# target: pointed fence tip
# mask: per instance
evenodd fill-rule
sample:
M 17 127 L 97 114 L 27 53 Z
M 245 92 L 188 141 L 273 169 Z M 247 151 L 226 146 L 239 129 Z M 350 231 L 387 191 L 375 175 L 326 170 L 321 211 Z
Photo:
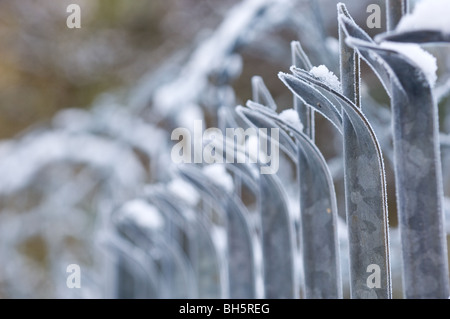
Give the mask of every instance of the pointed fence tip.
M 296 46 L 300 46 L 300 42 L 298 40 L 294 40 L 290 42 L 291 48 L 295 47 Z
M 338 19 L 341 16 L 346 16 L 344 17 L 350 18 L 350 15 L 345 4 L 341 2 L 337 3 L 337 5 Z
M 293 83 L 297 80 L 295 76 L 291 74 L 280 72 L 278 75 L 279 79 L 288 87 L 292 87 Z
M 338 14 L 338 21 L 340 26 L 344 27 L 345 30 L 347 26 L 354 24 L 354 22 L 348 15 L 343 12 Z

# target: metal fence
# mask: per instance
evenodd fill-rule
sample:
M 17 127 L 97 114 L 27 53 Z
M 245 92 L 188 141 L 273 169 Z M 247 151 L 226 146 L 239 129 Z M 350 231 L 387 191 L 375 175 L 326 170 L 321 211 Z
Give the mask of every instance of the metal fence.
M 141 196 L 122 205 L 113 214 L 114 230 L 110 235 L 116 251 L 116 274 L 115 297 L 206 298 L 343 298 L 343 286 L 350 288 L 348 298 L 392 298 L 390 234 L 383 148 L 374 129 L 365 114 L 364 96 L 361 92 L 360 63 L 361 58 L 377 73 L 391 99 L 393 136 L 393 155 L 390 159 L 394 165 L 401 239 L 393 241 L 397 251 L 401 249 L 403 292 L 405 298 L 449 298 L 447 249 L 443 205 L 443 191 L 437 109 L 431 84 L 426 77 L 426 70 L 395 46 L 384 46 L 382 41 L 418 43 L 446 42 L 449 35 L 438 31 L 417 30 L 405 32 L 392 30 L 373 39 L 354 22 L 344 4 L 338 4 L 340 82 L 329 71 L 313 67 L 299 42 L 291 43 L 292 61 L 291 73 L 280 73 L 279 77 L 292 93 L 295 113 L 276 112 L 277 106 L 260 76 L 252 79 L 253 98 L 243 106 L 232 107 L 225 100 L 218 109 L 217 120 L 224 133 L 227 128 L 242 128 L 241 135 L 219 137 L 220 133 L 203 143 L 201 152 L 210 156 L 209 162 L 178 165 L 169 181 L 149 187 Z M 345 188 L 345 218 L 339 217 L 333 178 L 329 165 L 315 143 L 315 112 L 323 115 L 342 136 L 342 160 Z M 264 174 L 261 169 L 269 163 L 264 158 L 272 146 L 280 150 L 280 168 L 277 173 Z M 388 6 L 389 25 L 394 28 L 405 9 L 400 1 L 391 1 Z M 229 77 L 230 68 L 224 68 L 222 76 Z M 226 96 L 223 86 L 216 96 Z M 261 134 L 251 136 L 249 128 Z

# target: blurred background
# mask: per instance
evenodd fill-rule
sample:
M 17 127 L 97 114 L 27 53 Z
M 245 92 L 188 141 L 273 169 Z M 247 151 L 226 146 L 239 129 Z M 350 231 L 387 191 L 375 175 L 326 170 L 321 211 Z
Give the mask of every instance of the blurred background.
M 33 298 L 104 297 L 101 275 L 102 269 L 95 231 L 102 212 L 110 210 L 113 202 L 134 196 L 142 186 L 161 179 L 152 173 L 155 162 L 148 153 L 162 151 L 156 144 L 171 141 L 167 133 L 182 122 L 182 109 L 173 110 L 162 102 L 164 94 L 158 88 L 184 77 L 182 71 L 192 61 L 199 47 L 213 36 L 238 0 L 144 0 L 138 1 L 116 0 L 31 0 L 11 1 L 5 0 L 0 2 L 0 172 L 3 177 L 0 188 L 0 298 Z M 225 84 L 233 89 L 231 100 L 240 105 L 251 98 L 251 76 L 261 75 L 281 109 L 292 107 L 292 96 L 277 78 L 278 71 L 287 72 L 291 64 L 290 41 L 300 40 L 314 65 L 325 64 L 338 75 L 336 0 L 280 1 L 280 9 L 270 16 L 270 22 L 249 23 L 250 40 L 237 41 L 232 52 L 239 55 L 236 75 L 228 77 Z M 372 36 L 385 31 L 384 0 L 344 0 L 355 21 Z M 389 127 L 389 100 L 374 74 L 363 64 L 363 77 L 366 82 L 367 102 L 381 109 L 380 114 L 367 114 L 381 135 L 384 127 Z M 340 138 L 332 126 L 318 116 L 317 143 L 328 160 L 339 155 Z M 76 262 L 88 271 L 82 284 L 91 288 L 80 292 L 69 291 L 65 285 L 65 265 Z M 379 4 L 382 9 L 382 29 L 365 28 L 367 4 Z M 386 159 L 391 227 L 396 226 L 394 181 L 390 161 Z M 71 2 L 81 6 L 81 29 L 66 28 L 67 7 Z M 207 123 L 216 127 L 213 101 L 206 99 L 193 101 L 204 112 Z M 441 70 L 450 64 L 448 50 L 431 48 L 437 57 Z M 450 123 L 445 123 L 448 100 L 445 96 L 440 100 L 442 129 L 448 132 Z M 340 212 L 343 212 L 342 179 L 338 172 L 336 178 Z M 217 87 L 225 86 L 216 72 L 208 73 L 210 83 Z M 117 175 L 117 180 L 110 180 L 111 174 L 96 166 L 107 167 Z M 308 30 L 308 19 L 324 23 Z M 60 130 L 77 133 L 69 136 L 57 134 Z M 96 139 L 85 139 L 83 132 L 90 132 Z M 58 160 L 43 160 L 48 153 Z M 388 149 L 391 141 L 387 135 L 384 143 Z M 225 59 L 218 64 L 235 63 Z M 108 158 L 118 160 L 110 165 Z M 445 75 L 438 84 L 446 83 Z M 175 88 L 171 93 L 176 96 L 179 92 Z M 72 149 L 61 152 L 64 146 Z M 445 179 L 447 197 L 449 188 Z M 231 21 L 228 28 L 233 32 Z
M 133 3 L 124 0 L 60 1 L 41 0 L 37 1 L 0 1 L 0 42 L 0 82 L 1 113 L 0 120 L 0 138 L 11 138 L 34 124 L 48 121 L 59 109 L 75 107 L 88 109 L 102 92 L 121 90 L 134 85 L 143 76 L 154 71 L 171 56 L 182 50 L 187 51 L 186 56 L 203 39 L 213 32 L 220 24 L 227 10 L 239 1 L 235 0 L 194 1 L 190 0 L 146 0 Z M 236 84 L 237 94 L 244 101 L 249 98 L 250 78 L 253 74 L 262 75 L 275 95 L 280 93 L 282 87 L 275 75 L 281 69 L 286 70 L 290 63 L 289 58 L 281 65 L 274 63 L 261 66 L 257 57 L 251 55 L 251 47 L 245 54 L 244 72 Z M 328 35 L 337 37 L 337 24 L 334 0 L 319 0 Z M 80 4 L 82 28 L 72 29 L 66 28 L 67 6 L 72 3 Z M 365 22 L 367 3 L 379 3 L 383 7 L 383 1 L 347 1 L 349 9 L 358 22 Z M 279 44 L 285 44 L 297 38 L 296 30 L 273 30 Z M 381 29 L 366 30 L 376 34 L 384 31 L 384 20 Z M 308 5 L 308 1 L 297 1 L 299 7 Z M 291 54 L 286 50 L 287 57 Z

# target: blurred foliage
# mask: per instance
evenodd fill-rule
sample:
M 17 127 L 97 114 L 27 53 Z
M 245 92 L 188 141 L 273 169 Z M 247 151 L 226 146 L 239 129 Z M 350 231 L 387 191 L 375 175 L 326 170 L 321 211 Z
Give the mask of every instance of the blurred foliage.
M 132 85 L 140 76 L 158 66 L 171 52 L 191 44 L 191 40 L 201 29 L 212 28 L 218 24 L 224 8 L 224 2 L 211 1 L 175 0 L 166 1 L 158 0 L 133 1 L 119 0 L 79 0 L 75 1 L 29 0 L 0 2 L 0 139 L 9 138 L 33 124 L 45 121 L 62 108 L 75 107 L 88 107 L 101 92 Z M 69 29 L 66 25 L 67 16 L 66 7 L 72 3 L 80 4 L 81 10 L 81 29 Z M 232 5 L 235 1 L 227 1 L 226 6 Z

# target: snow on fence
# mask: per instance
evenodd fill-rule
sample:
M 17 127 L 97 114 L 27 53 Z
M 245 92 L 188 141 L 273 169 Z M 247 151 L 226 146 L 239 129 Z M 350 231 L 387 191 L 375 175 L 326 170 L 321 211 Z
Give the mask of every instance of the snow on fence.
M 344 4 L 338 3 L 339 40 L 338 52 L 322 47 L 327 42 L 321 28 L 313 28 L 320 20 L 315 12 L 310 21 L 295 21 L 292 1 L 246 0 L 232 9 L 219 29 L 196 49 L 178 77 L 162 85 L 156 79 L 147 79 L 131 93 L 130 108 L 124 109 L 107 99 L 91 111 L 63 111 L 55 119 L 50 131 L 23 137 L 16 142 L 3 146 L 0 167 L 3 178 L 0 187 L 2 197 L 32 187 L 34 178 L 54 163 L 63 163 L 59 173 L 83 168 L 82 174 L 51 196 L 47 193 L 37 209 L 50 218 L 58 218 L 45 212 L 63 209 L 77 227 L 59 232 L 75 234 L 92 217 L 79 211 L 98 211 L 94 240 L 100 244 L 97 266 L 91 268 L 88 283 L 92 295 L 122 298 L 393 298 L 393 289 L 402 291 L 404 298 L 449 298 L 448 256 L 446 239 L 450 220 L 445 221 L 449 201 L 444 195 L 443 179 L 448 175 L 448 136 L 439 133 L 436 91 L 441 99 L 446 96 L 446 84 L 436 88 L 436 60 L 416 43 L 449 42 L 448 26 L 419 27 L 411 21 L 420 18 L 420 11 L 401 19 L 408 1 L 388 1 L 387 14 L 391 30 L 372 39 L 353 19 Z M 292 66 L 289 73 L 281 72 L 277 76 L 292 94 L 293 109 L 280 109 L 260 76 L 252 79 L 252 99 L 238 107 L 229 81 L 239 75 L 242 65 L 237 49 L 255 40 L 257 36 L 282 23 L 314 32 L 320 45 L 307 43 L 309 52 L 324 60 L 322 65 L 313 66 L 300 42 L 291 42 Z M 391 100 L 391 116 L 366 94 L 360 74 L 361 58 L 375 71 Z M 325 118 L 342 138 L 337 158 L 326 160 L 315 140 L 315 134 L 322 128 L 315 125 L 317 113 Z M 389 227 L 385 160 L 394 168 L 399 229 Z M 172 127 L 188 125 L 183 132 L 194 137 L 173 148 L 180 135 L 171 136 L 153 123 L 167 120 Z M 201 132 L 199 143 L 192 120 L 203 121 L 207 117 L 213 118 L 218 127 Z M 56 242 L 48 259 L 56 265 L 63 264 L 74 256 L 61 254 L 61 248 Z M 442 11 L 450 12 L 449 3 L 436 0 L 416 7 L 429 13 L 434 3 Z M 188 163 L 174 165 L 173 156 L 189 150 Z M 15 219 L 3 219 L 1 236 L 6 238 L 6 228 L 18 227 Z M 344 197 L 338 198 L 334 185 L 342 178 L 345 186 Z M 150 123 L 140 118 L 149 103 L 153 105 Z M 27 229 L 10 242 L 40 231 Z M 345 212 L 338 213 L 338 200 L 345 200 Z M 261 53 L 270 50 L 268 43 L 260 43 Z M 72 201 L 58 202 L 58 194 Z M 313 0 L 307 2 L 311 10 L 316 8 Z M 20 167 L 20 176 L 9 174 Z M 6 269 L 11 275 L 18 269 Z M 330 69 L 340 73 L 339 79 Z M 199 107 L 200 100 L 207 109 Z

